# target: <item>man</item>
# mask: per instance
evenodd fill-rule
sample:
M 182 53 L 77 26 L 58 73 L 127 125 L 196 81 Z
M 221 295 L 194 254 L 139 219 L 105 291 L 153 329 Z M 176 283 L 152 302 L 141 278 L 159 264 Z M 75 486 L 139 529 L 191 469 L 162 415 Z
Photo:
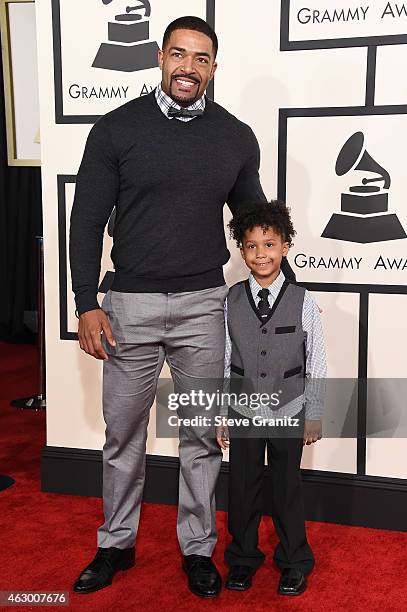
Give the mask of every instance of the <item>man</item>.
M 135 99 L 104 116 L 91 128 L 78 176 L 71 220 L 70 253 L 73 287 L 79 318 L 79 340 L 82 350 L 103 361 L 103 412 L 106 425 L 106 440 L 103 450 L 103 497 L 105 521 L 98 531 L 98 553 L 77 579 L 73 590 L 83 594 L 108 586 L 117 570 L 132 568 L 145 472 L 145 452 L 148 420 L 164 358 L 168 361 L 175 384 L 182 385 L 185 378 L 222 379 L 225 338 L 223 306 L 227 291 L 221 268 L 230 258 L 226 245 L 223 224 L 223 206 L 226 201 L 233 213 L 244 202 L 266 200 L 259 181 L 259 148 L 252 130 L 203 95 L 216 70 L 217 36 L 207 23 L 196 17 L 181 17 L 167 26 L 159 59 L 163 82 L 149 95 Z M 215 438 L 181 426 L 179 432 L 180 475 L 177 532 L 191 591 L 200 596 L 215 597 L 221 589 L 220 576 L 210 557 L 216 542 L 214 490 L 221 463 L 221 453 Z M 114 283 L 100 307 L 96 299 L 104 228 L 115 204 L 117 213 L 111 254 L 115 267 Z

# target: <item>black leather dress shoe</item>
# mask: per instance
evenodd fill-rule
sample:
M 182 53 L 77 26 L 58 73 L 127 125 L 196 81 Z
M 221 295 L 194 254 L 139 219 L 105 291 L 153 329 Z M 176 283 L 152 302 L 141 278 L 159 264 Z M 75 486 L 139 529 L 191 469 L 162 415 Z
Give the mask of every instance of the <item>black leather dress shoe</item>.
M 189 582 L 189 589 L 196 595 L 203 597 L 216 597 L 219 593 L 221 589 L 221 577 L 216 567 L 210 557 L 199 555 L 189 555 L 184 556 L 183 565 L 183 570 L 187 573 Z
M 282 595 L 299 595 L 306 590 L 306 581 L 305 576 L 303 572 L 297 569 L 290 568 L 282 570 L 282 574 L 279 582 L 278 593 Z
M 231 566 L 229 572 L 225 585 L 226 588 L 232 590 L 244 591 L 250 588 L 252 583 L 252 577 L 255 573 L 256 569 L 252 567 L 243 565 L 238 565 L 234 566 Z
M 135 562 L 135 551 L 134 547 L 126 549 L 120 549 L 113 547 L 108 548 L 99 548 L 93 561 L 84 569 L 75 583 L 73 589 L 77 593 L 88 593 L 96 591 L 110 585 L 115 574 L 119 570 L 127 570 L 134 566 Z

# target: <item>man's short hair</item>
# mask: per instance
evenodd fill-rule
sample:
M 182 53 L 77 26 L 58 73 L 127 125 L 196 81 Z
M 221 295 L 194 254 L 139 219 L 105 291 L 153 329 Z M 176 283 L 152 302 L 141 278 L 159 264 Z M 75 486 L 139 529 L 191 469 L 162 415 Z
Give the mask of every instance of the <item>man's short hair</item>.
M 213 46 L 215 59 L 218 51 L 218 39 L 216 34 L 212 27 L 207 22 L 200 18 L 195 16 L 185 16 L 176 19 L 168 25 L 165 31 L 163 39 L 162 49 L 164 49 L 173 31 L 181 29 L 191 30 L 203 33 L 211 39 Z

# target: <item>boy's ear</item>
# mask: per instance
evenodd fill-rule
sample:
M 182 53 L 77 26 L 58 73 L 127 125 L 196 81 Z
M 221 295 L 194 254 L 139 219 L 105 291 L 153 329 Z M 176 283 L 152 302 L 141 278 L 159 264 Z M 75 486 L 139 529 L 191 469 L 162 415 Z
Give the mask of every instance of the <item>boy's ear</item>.
M 289 251 L 289 246 L 287 242 L 283 243 L 283 256 L 287 256 L 287 255 Z
M 244 255 L 244 251 L 242 246 L 240 246 L 240 253 L 243 259 L 245 259 Z

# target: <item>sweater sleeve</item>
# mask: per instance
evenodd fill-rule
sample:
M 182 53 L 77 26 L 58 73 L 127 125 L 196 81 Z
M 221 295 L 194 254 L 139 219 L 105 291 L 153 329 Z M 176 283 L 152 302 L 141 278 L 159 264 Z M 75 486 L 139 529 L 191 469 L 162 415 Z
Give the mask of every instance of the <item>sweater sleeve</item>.
M 282 260 L 281 265 L 281 269 L 283 273 L 287 280 L 294 281 L 295 283 L 296 279 L 296 275 L 289 263 L 287 257 L 283 257 Z
M 97 297 L 100 272 L 104 230 L 112 210 L 116 203 L 119 191 L 119 173 L 117 160 L 113 148 L 109 127 L 104 116 L 96 122 L 91 130 L 88 137 L 77 177 L 74 201 L 71 214 L 69 248 L 72 284 L 77 310 L 80 315 L 87 311 L 99 308 Z
M 256 202 L 266 202 L 267 200 L 262 188 L 259 175 L 260 157 L 260 151 L 257 139 L 253 132 L 249 126 L 244 126 L 248 131 L 247 139 L 245 143 L 246 155 L 245 161 L 241 169 L 234 185 L 228 195 L 227 203 L 233 215 L 241 205 L 250 204 Z

